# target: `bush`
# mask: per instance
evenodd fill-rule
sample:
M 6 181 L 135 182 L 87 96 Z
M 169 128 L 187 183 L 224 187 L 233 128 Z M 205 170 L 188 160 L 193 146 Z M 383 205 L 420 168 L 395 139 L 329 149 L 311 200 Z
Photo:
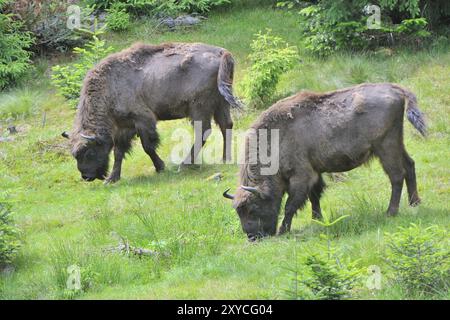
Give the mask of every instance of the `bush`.
M 357 262 L 342 263 L 339 252 L 333 244 L 331 240 L 330 233 L 332 227 L 339 224 L 349 216 L 345 215 L 333 220 L 326 212 L 323 212 L 323 221 L 313 220 L 317 224 L 326 229 L 326 234 L 321 234 L 321 239 L 326 242 L 319 242 L 316 246 L 317 252 L 313 252 L 308 254 L 305 261 L 301 265 L 307 269 L 300 273 L 297 267 L 290 271 L 294 273 L 295 290 L 287 290 L 289 298 L 299 299 L 298 291 L 299 286 L 306 290 L 302 290 L 304 298 L 310 298 L 316 300 L 336 300 L 349 299 L 354 295 L 353 290 L 361 283 L 362 270 L 357 267 Z M 299 279 L 299 274 L 303 275 Z
M 412 223 L 409 227 L 405 228 L 400 227 L 398 232 L 387 234 L 387 262 L 392 269 L 394 274 L 393 281 L 398 285 L 405 290 L 406 294 L 410 296 L 430 295 L 441 294 L 449 289 L 448 279 L 450 279 L 450 246 L 448 231 L 435 225 L 425 228 Z
M 76 46 L 80 46 L 85 42 L 85 38 L 80 34 L 67 27 L 68 14 L 67 16 L 68 1 L 39 0 L 33 1 L 18 0 L 8 7 L 8 11 L 14 14 L 22 23 L 24 28 L 28 31 L 34 33 L 35 42 L 32 50 L 42 54 L 51 51 L 65 52 Z M 81 23 L 83 24 L 90 14 L 91 10 L 85 7 L 81 17 Z
M 337 50 L 350 48 L 354 50 L 371 49 L 381 46 L 412 45 L 419 46 L 423 44 L 423 40 L 431 35 L 427 30 L 428 26 L 427 18 L 419 17 L 419 0 L 408 1 L 404 0 L 385 0 L 378 3 L 383 13 L 380 27 L 374 29 L 367 27 L 367 20 L 370 14 L 367 9 L 367 2 L 356 0 L 337 1 L 321 0 L 316 2 L 306 1 L 301 2 L 302 6 L 299 11 L 301 17 L 300 28 L 305 35 L 304 46 L 307 50 L 319 56 L 326 56 Z M 287 7 L 291 9 L 295 7 L 292 1 L 278 2 L 278 7 Z M 397 22 L 399 15 L 403 18 Z
M 194 13 L 192 12 L 201 13 L 205 13 L 209 11 L 214 7 L 220 6 L 222 5 L 231 3 L 231 0 L 156 0 L 155 3 L 155 7 L 154 12 L 165 15 L 176 15 L 182 12 L 189 13 Z
M 305 264 L 310 270 L 311 277 L 301 281 L 312 293 L 315 300 L 338 300 L 347 299 L 352 297 L 352 291 L 360 280 L 360 270 L 352 265 L 347 266 L 345 267 L 332 260 L 316 255 L 312 255 L 307 257 Z
M 294 67 L 295 63 L 299 57 L 296 47 L 290 46 L 281 38 L 271 34 L 271 29 L 264 34 L 260 32 L 256 34 L 256 38 L 251 45 L 252 52 L 248 57 L 251 63 L 251 67 L 247 71 L 242 83 L 244 94 L 250 105 L 259 105 L 268 101 L 274 94 L 281 75 Z
M 130 26 L 130 17 L 129 13 L 127 13 L 123 6 L 118 5 L 114 5 L 109 9 L 107 9 L 107 14 L 106 21 L 108 28 L 114 31 L 120 31 L 127 30 Z
M 121 3 L 125 7 L 127 11 L 135 15 L 150 14 L 155 14 L 163 16 L 177 15 L 183 12 L 186 13 L 191 13 L 195 12 L 200 13 L 205 13 L 215 7 L 231 3 L 231 0 L 122 0 L 118 1 L 112 0 L 85 0 L 84 3 L 97 9 L 104 10 L 111 8 L 114 4 Z
M 13 15 L 9 14 L 3 13 L 4 6 L 10 1 L 7 0 L 0 0 L 0 89 L 2 89 L 19 79 L 30 67 L 30 59 L 31 53 L 26 49 L 30 48 L 33 43 L 33 37 L 29 32 L 23 31 L 22 23 L 13 19 Z
M 19 238 L 20 233 L 18 228 L 14 225 L 11 216 L 10 206 L 6 203 L 0 202 L 0 268 L 12 262 L 19 249 L 21 245 Z
M 58 92 L 68 100 L 72 105 L 76 105 L 81 89 L 84 78 L 88 70 L 90 69 L 103 58 L 113 51 L 112 47 L 107 47 L 105 41 L 99 39 L 99 36 L 104 32 L 104 27 L 92 33 L 92 40 L 89 41 L 84 48 L 74 48 L 73 52 L 78 56 L 78 60 L 75 62 L 65 66 L 56 65 L 52 69 L 53 73 L 51 77 L 52 84 L 57 88 Z

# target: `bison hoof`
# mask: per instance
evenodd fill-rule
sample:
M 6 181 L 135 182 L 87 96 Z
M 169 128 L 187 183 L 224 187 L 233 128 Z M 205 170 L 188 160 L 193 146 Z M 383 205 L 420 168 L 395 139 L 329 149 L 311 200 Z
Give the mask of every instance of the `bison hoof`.
M 386 214 L 387 214 L 387 216 L 393 217 L 398 215 L 398 209 L 389 209 Z
M 155 169 L 157 173 L 159 173 L 163 171 L 164 171 L 165 167 L 165 165 L 166 164 L 162 163 L 157 166 L 155 166 Z
M 280 227 L 279 232 L 278 230 L 278 235 L 280 236 L 284 234 L 289 233 L 290 231 L 289 229 L 284 227 Z
M 411 199 L 410 202 L 410 206 L 413 207 L 417 206 L 421 203 L 421 199 L 417 197 L 418 198 Z
M 313 211 L 312 216 L 313 219 L 316 220 L 322 221 L 323 219 L 323 217 L 321 213 L 319 212 L 317 212 Z
M 105 185 L 112 184 L 113 184 L 120 180 L 120 177 L 116 176 L 111 176 L 107 178 L 104 183 Z

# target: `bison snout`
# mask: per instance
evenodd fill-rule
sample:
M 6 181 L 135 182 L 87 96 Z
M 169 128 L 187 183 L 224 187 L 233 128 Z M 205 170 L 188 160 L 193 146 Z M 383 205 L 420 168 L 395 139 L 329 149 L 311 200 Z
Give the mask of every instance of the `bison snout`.
M 95 180 L 97 178 L 94 176 L 82 175 L 82 179 L 86 181 L 91 182 Z
M 247 237 L 250 242 L 254 242 L 263 238 L 270 236 L 270 234 L 268 233 L 263 232 L 260 232 L 256 233 L 247 233 Z
M 257 236 L 255 234 L 249 233 L 248 235 L 247 233 L 248 240 L 251 242 L 253 242 L 257 240 Z

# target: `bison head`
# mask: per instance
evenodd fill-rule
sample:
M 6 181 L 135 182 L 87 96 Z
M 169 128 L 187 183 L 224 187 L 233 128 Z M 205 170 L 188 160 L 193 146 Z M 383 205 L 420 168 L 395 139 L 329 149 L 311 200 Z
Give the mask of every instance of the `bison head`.
M 93 181 L 96 179 L 104 180 L 107 174 L 109 165 L 109 154 L 112 148 L 112 143 L 93 135 L 88 135 L 81 133 L 78 135 L 70 138 L 67 133 L 63 133 L 63 136 L 70 139 L 72 143 L 72 154 L 77 161 L 77 166 L 83 180 L 88 181 Z
M 235 195 L 228 194 L 228 190 L 224 192 L 223 197 L 233 200 L 233 206 L 237 212 L 244 232 L 246 233 L 250 241 L 254 241 L 259 238 L 267 236 L 275 235 L 277 227 L 278 214 L 280 203 L 270 195 L 263 192 L 257 188 L 251 187 L 241 186 L 237 191 Z

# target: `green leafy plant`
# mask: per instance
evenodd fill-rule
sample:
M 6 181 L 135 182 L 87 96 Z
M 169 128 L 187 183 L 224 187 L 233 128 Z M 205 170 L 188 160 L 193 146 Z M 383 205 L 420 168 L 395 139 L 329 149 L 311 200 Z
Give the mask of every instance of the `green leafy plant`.
M 70 4 L 68 1 L 40 0 L 29 1 L 25 0 L 17 0 L 7 8 L 23 25 L 23 29 L 33 33 L 35 40 L 32 50 L 40 54 L 47 54 L 50 52 L 66 52 L 76 46 L 81 46 L 87 40 L 82 34 L 75 32 L 67 27 L 67 21 L 69 17 L 67 10 Z M 92 9 L 87 7 L 82 7 L 81 12 L 80 21 L 82 25 L 90 23 L 89 17 L 92 13 Z
M 361 275 L 361 270 L 356 265 L 356 263 L 352 263 L 345 265 L 342 264 L 337 260 L 326 259 L 323 255 L 311 255 L 306 258 L 305 264 L 310 270 L 310 276 L 300 282 L 310 290 L 313 295 L 313 298 L 319 300 L 338 300 L 347 299 L 353 297 L 352 291 L 359 283 Z
M 130 14 L 126 11 L 124 6 L 119 3 L 114 5 L 109 9 L 107 9 L 107 12 L 106 21 L 108 28 L 114 31 L 123 31 L 129 29 L 130 25 Z
M 150 14 L 155 14 L 161 16 L 177 15 L 181 13 L 205 13 L 216 7 L 231 3 L 231 0 L 122 0 L 118 1 L 110 0 L 85 0 L 84 3 L 88 5 L 93 6 L 98 9 L 103 10 L 108 9 L 118 3 L 125 8 L 129 12 L 135 15 Z
M 16 255 L 21 245 L 21 242 L 19 238 L 20 234 L 19 230 L 13 223 L 11 215 L 11 207 L 8 203 L 0 202 L 0 268 L 5 265 L 11 263 Z
M 154 12 L 165 15 L 174 15 L 178 14 L 182 12 L 189 13 L 195 12 L 200 13 L 204 13 L 210 11 L 214 7 L 220 6 L 232 2 L 229 0 L 156 0 Z
M 294 275 L 294 290 L 287 290 L 288 296 L 290 298 L 298 299 L 301 291 L 301 298 L 308 298 L 318 300 L 339 300 L 352 298 L 354 295 L 354 289 L 360 284 L 362 276 L 362 269 L 357 266 L 358 261 L 350 261 L 346 263 L 342 262 L 337 249 L 332 244 L 329 234 L 329 229 L 349 216 L 345 215 L 333 220 L 323 211 L 323 221 L 313 220 L 313 221 L 326 229 L 327 233 L 320 236 L 322 241 L 316 246 L 317 251 L 308 253 L 302 262 L 300 268 L 297 267 L 290 270 Z
M 294 67 L 296 62 L 299 57 L 297 48 L 289 45 L 280 37 L 272 35 L 271 30 L 269 29 L 264 33 L 260 32 L 256 34 L 256 38 L 251 45 L 252 52 L 248 58 L 251 62 L 251 66 L 247 71 L 242 83 L 244 94 L 250 105 L 261 105 L 269 100 L 276 91 L 276 87 L 282 74 Z
M 399 227 L 398 232 L 386 234 L 387 242 L 386 259 L 394 274 L 392 281 L 405 290 L 408 295 L 430 295 L 439 294 L 449 290 L 448 278 L 450 280 L 450 243 L 447 229 L 435 225 L 425 228 L 415 224 L 405 227 Z
M 92 38 L 83 48 L 76 47 L 73 51 L 78 57 L 77 61 L 65 66 L 57 65 L 52 68 L 53 73 L 51 77 L 53 85 L 57 88 L 59 93 L 67 99 L 73 105 L 75 105 L 79 97 L 83 80 L 88 70 L 90 69 L 103 58 L 113 51 L 112 47 L 106 45 L 106 41 L 100 40 L 99 36 L 104 32 L 105 25 L 103 27 L 93 32 L 85 30 L 83 31 L 91 34 Z
M 11 1 L 7 0 L 0 0 L 0 89 L 2 89 L 8 85 L 18 80 L 30 68 L 31 64 L 30 58 L 31 54 L 28 50 L 32 45 L 34 40 L 32 34 L 29 32 L 23 31 L 23 24 L 15 19 L 13 14 L 3 13 L 3 7 Z
M 411 45 L 418 46 L 423 44 L 424 40 L 432 34 L 427 30 L 428 26 L 427 18 L 420 17 L 419 0 L 388 0 L 380 1 L 379 5 L 383 11 L 382 20 L 378 28 L 369 28 L 366 23 L 370 14 L 367 10 L 367 2 L 358 0 L 333 1 L 329 0 L 320 0 L 318 1 L 302 1 L 300 6 L 296 5 L 300 2 L 288 1 L 278 2 L 278 7 L 299 11 L 300 18 L 300 30 L 305 36 L 303 42 L 305 49 L 318 56 L 327 56 L 338 50 L 350 50 L 354 51 L 372 49 L 381 46 Z M 399 11 L 401 15 L 401 21 L 396 21 Z

